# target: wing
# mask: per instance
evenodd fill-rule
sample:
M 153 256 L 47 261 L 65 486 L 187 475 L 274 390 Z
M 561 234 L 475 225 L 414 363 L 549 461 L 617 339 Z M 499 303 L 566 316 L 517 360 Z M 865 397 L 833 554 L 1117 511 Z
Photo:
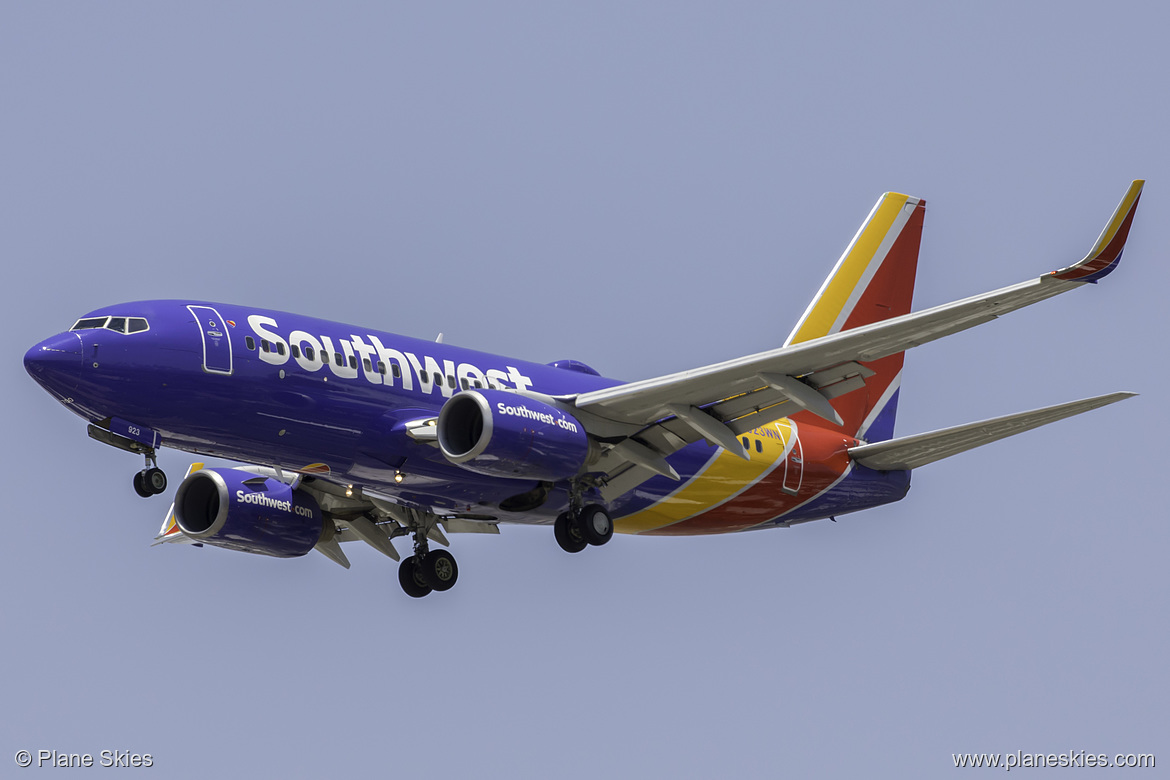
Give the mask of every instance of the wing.
M 601 466 L 612 475 L 607 498 L 628 490 L 654 473 L 670 475 L 662 457 L 701 437 L 735 451 L 734 438 L 744 432 L 805 409 L 839 426 L 832 399 L 864 387 L 873 370 L 864 365 L 992 320 L 1010 312 L 1098 280 L 1117 267 L 1145 181 L 1134 180 L 1088 255 L 1080 262 L 1029 281 L 932 308 L 842 329 L 844 315 L 831 311 L 822 317 L 824 335 L 803 340 L 816 307 L 824 304 L 829 294 L 844 307 L 867 271 L 854 273 L 854 287 L 832 288 L 855 250 L 876 257 L 891 241 L 878 236 L 857 250 L 866 230 L 865 225 L 785 347 L 691 370 L 560 399 L 574 405 L 588 428 L 590 418 L 637 427 L 637 432 L 613 446 Z M 895 220 L 884 225 L 884 234 L 903 229 Z M 866 225 L 872 224 L 883 204 L 880 200 Z

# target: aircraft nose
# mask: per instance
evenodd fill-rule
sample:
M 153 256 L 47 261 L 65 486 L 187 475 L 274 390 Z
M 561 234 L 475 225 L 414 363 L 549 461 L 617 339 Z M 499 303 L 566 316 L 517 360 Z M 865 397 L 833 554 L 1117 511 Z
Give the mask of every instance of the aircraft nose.
M 80 378 L 83 360 L 83 344 L 77 333 L 65 332 L 49 338 L 37 344 L 27 351 L 24 358 L 25 368 L 32 378 L 48 389 L 67 390 L 74 388 Z

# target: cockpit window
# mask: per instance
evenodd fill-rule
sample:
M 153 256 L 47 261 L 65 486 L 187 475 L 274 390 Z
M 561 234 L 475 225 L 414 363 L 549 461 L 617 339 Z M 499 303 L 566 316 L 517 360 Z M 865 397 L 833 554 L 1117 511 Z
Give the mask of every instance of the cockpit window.
M 149 329 L 148 321 L 144 318 L 134 317 L 94 317 L 79 319 L 71 329 L 73 331 L 91 329 L 106 329 L 125 334 L 142 332 Z

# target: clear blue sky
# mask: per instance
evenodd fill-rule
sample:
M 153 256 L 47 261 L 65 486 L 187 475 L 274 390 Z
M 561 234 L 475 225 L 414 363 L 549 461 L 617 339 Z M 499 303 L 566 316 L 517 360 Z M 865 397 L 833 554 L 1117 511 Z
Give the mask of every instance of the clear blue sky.
M 8 777 L 16 749 L 152 753 L 157 777 L 403 775 L 426 772 L 455 777 L 927 777 L 951 772 L 953 752 L 1151 752 L 1170 765 L 1169 528 L 1165 506 L 1167 273 L 1167 14 L 1158 3 L 575 3 L 7 3 L 0 10 L 0 235 L 4 272 L 5 523 L 0 554 L 0 766 Z M 508 528 L 498 537 L 458 537 L 459 587 L 417 602 L 400 594 L 394 564 L 359 546 L 348 572 L 319 555 L 285 562 L 212 549 L 150 548 L 168 499 L 140 500 L 129 485 L 140 459 L 101 445 L 24 374 L 22 352 L 96 306 L 157 296 L 223 300 L 302 312 L 541 361 L 575 357 L 615 377 L 644 378 L 778 346 L 880 193 L 895 189 L 928 199 L 916 300 L 919 308 L 1024 280 L 1081 259 L 1132 177 L 1150 179 L 1121 269 L 1103 282 L 908 354 L 897 429 L 902 435 L 1122 389 L 1141 397 L 920 470 L 901 504 L 790 530 L 688 540 L 618 537 L 606 548 L 568 557 L 546 529 Z M 188 461 L 167 451 L 160 458 L 176 485 Z

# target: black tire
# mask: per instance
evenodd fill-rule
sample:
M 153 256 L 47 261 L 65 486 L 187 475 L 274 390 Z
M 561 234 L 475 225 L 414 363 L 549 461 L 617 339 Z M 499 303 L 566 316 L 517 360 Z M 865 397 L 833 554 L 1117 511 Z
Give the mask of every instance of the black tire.
M 133 478 L 133 484 L 135 492 L 141 497 L 148 498 L 155 494 L 150 490 L 149 490 L 144 480 L 144 476 L 145 472 L 141 471 L 136 473 Z
M 604 508 L 599 505 L 589 505 L 584 508 L 578 517 L 577 522 L 582 537 L 589 545 L 600 546 L 606 544 L 612 536 L 614 531 L 613 522 Z
M 166 491 L 167 485 L 167 478 L 164 472 L 158 468 L 150 468 L 143 472 L 142 471 L 144 487 L 153 494 L 160 494 Z
M 421 573 L 416 556 L 410 556 L 401 561 L 398 572 L 399 581 L 404 593 L 413 598 L 421 598 L 431 593 L 432 588 L 421 579 Z
M 558 516 L 554 525 L 554 535 L 559 546 L 568 553 L 578 553 L 585 549 L 587 544 L 569 513 L 565 512 Z
M 456 583 L 458 576 L 458 568 L 454 557 L 446 550 L 438 549 L 427 553 L 420 566 L 421 577 L 430 588 L 438 592 L 449 590 Z

